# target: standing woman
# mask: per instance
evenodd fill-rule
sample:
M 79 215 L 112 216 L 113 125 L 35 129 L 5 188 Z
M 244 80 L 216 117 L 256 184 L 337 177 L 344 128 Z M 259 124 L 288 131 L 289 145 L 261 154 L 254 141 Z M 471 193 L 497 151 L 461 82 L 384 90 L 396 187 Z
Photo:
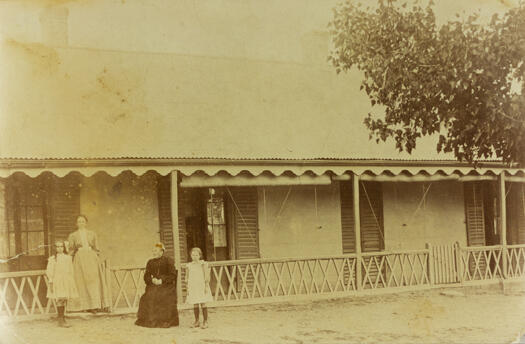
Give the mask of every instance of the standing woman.
M 69 235 L 68 239 L 70 252 L 73 257 L 73 264 L 75 280 L 79 296 L 76 302 L 72 302 L 69 309 L 75 311 L 89 311 L 94 313 L 109 306 L 103 299 L 107 294 L 107 289 L 105 286 L 105 281 L 98 256 L 99 252 L 96 233 L 87 229 L 87 217 L 84 215 L 78 215 L 76 220 L 77 226 L 77 230 Z
M 177 272 L 172 259 L 164 255 L 165 248 L 162 243 L 158 243 L 153 248 L 153 258 L 148 261 L 144 275 L 144 279 L 146 286 L 145 292 L 140 299 L 137 317 L 135 324 L 139 326 L 147 327 L 166 328 L 179 325 L 179 319 L 177 305 Z

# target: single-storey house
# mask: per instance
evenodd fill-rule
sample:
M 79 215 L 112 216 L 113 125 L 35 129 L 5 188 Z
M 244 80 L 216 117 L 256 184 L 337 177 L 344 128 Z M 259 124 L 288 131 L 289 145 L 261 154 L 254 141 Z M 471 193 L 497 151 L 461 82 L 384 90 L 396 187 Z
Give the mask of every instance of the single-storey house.
M 86 214 L 89 228 L 97 233 L 101 252 L 101 269 L 110 288 L 112 311 L 134 311 L 144 288 L 142 275 L 153 244 L 163 241 L 179 272 L 179 301 L 184 303 L 185 289 L 182 277 L 191 247 L 200 247 L 211 267 L 211 286 L 216 306 L 302 297 L 346 295 L 383 290 L 403 290 L 455 284 L 489 283 L 521 278 L 525 275 L 525 170 L 519 165 L 504 165 L 496 160 L 481 161 L 475 166 L 436 152 L 432 138 L 422 140 L 413 155 L 395 152 L 389 144 L 370 141 L 361 119 L 371 109 L 367 98 L 359 92 L 359 72 L 338 76 L 325 60 L 329 50 L 329 36 L 325 29 L 331 9 L 325 1 L 298 7 L 298 13 L 283 5 L 248 2 L 165 2 L 158 6 L 127 2 L 35 4 L 1 3 L 1 14 L 28 24 L 3 27 L 2 55 L 0 132 L 0 313 L 11 316 L 53 313 L 54 306 L 46 300 L 45 266 L 55 239 L 65 239 L 75 228 L 76 215 Z M 143 15 L 151 30 L 121 29 Z

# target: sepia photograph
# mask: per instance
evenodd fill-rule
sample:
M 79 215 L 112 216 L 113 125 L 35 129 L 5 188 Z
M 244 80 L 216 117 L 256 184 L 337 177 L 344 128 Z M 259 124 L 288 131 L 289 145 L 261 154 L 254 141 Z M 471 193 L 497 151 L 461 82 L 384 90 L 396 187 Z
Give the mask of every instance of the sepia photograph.
M 448 343 L 525 344 L 525 1 L 513 0 L 0 0 L 0 344 L 158 344 L 259 344 Z

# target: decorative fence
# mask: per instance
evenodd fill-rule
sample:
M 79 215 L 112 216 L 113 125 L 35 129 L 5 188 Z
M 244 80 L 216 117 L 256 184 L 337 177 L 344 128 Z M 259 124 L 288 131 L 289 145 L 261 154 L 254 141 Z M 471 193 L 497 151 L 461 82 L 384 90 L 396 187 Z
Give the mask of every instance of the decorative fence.
M 111 302 L 112 306 L 112 309 L 117 309 L 122 308 L 133 309 L 138 308 L 140 297 L 144 292 L 145 288 L 145 284 L 143 278 L 146 267 L 126 266 L 121 267 L 110 267 L 109 269 L 108 286 L 111 292 L 112 298 Z
M 503 251 L 502 246 L 498 245 L 494 246 L 470 247 L 459 248 L 459 262 L 460 280 L 463 281 L 490 280 L 498 278 L 503 278 Z
M 379 252 L 373 253 L 364 253 L 362 256 L 362 261 L 363 278 L 360 282 L 363 289 L 372 289 L 429 285 L 429 277 L 428 260 L 429 254 L 428 250 L 421 250 L 419 251 Z
M 36 271 L 29 271 L 0 273 L 0 316 L 5 315 L 12 317 L 47 314 L 56 312 L 56 306 L 54 302 L 47 299 L 47 291 L 49 283 L 46 274 L 46 270 L 38 270 Z M 108 278 L 108 272 L 107 261 L 103 260 L 99 265 L 102 280 L 105 284 Z M 105 298 L 109 303 L 111 295 Z
M 48 282 L 45 276 L 45 270 L 35 271 L 0 273 L 0 314 L 10 316 L 14 316 L 40 314 L 48 314 L 54 306 L 52 302 L 48 302 L 46 296 Z
M 210 282 L 215 301 L 228 301 L 272 297 L 317 294 L 353 291 L 357 290 L 355 278 L 356 255 L 342 255 L 338 256 L 307 258 L 259 259 L 230 261 L 210 263 Z
M 507 248 L 507 277 L 525 277 L 525 245 L 508 245 Z
M 259 259 L 213 262 L 209 263 L 211 280 L 210 284 L 215 303 L 219 305 L 234 304 L 244 300 L 283 299 L 304 295 L 356 294 L 362 291 L 393 288 L 400 289 L 427 288 L 445 283 L 475 282 L 505 278 L 514 278 L 525 277 L 525 245 L 499 246 L 477 247 L 462 247 L 452 245 L 447 247 L 428 247 L 423 250 L 363 253 L 360 257 L 354 254 L 318 257 L 273 259 Z M 47 285 L 45 270 L 36 271 L 0 273 L 0 315 L 11 317 L 45 314 L 55 312 L 55 305 L 46 299 Z M 112 310 L 136 310 L 141 296 L 145 288 L 143 278 L 144 266 L 112 267 L 104 261 L 104 276 L 109 287 Z M 184 301 L 184 293 L 179 300 Z

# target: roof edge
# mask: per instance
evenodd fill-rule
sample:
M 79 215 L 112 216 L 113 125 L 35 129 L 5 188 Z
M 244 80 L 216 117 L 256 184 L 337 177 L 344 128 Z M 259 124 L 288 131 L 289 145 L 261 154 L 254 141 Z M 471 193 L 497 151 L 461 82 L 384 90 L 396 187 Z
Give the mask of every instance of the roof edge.
M 518 164 L 509 165 L 497 160 L 484 160 L 471 163 L 454 160 L 395 159 L 361 158 L 309 158 L 305 159 L 293 158 L 215 158 L 211 157 L 199 158 L 195 157 L 185 158 L 176 158 L 162 157 L 158 158 L 140 157 L 127 157 L 111 158 L 106 158 L 0 158 L 0 168 L 22 168 L 83 167 L 91 166 L 95 167 L 114 166 L 177 166 L 206 165 L 264 165 L 272 166 L 287 165 L 310 166 L 405 166 L 422 167 L 429 166 L 464 167 L 477 167 L 482 168 L 489 167 L 512 168 L 520 168 Z

